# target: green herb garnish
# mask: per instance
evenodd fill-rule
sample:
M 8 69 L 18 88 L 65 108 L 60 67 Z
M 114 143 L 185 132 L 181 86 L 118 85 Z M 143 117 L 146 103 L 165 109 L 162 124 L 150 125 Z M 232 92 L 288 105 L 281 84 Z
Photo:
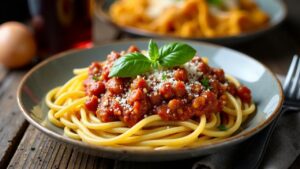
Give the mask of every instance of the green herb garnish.
M 219 6 L 223 5 L 222 4 L 222 0 L 207 0 L 208 3 L 212 5 Z
M 122 77 L 133 77 L 140 74 L 144 73 L 150 70 L 151 70 L 152 63 L 151 62 L 147 57 L 140 53 L 131 53 L 119 58 L 119 59 L 114 62 L 113 67 L 112 67 L 110 72 L 109 77 L 115 77 L 113 76 Z
M 218 129 L 221 131 L 226 131 L 227 129 L 228 128 L 224 125 L 222 124 L 218 126 Z
M 99 79 L 97 76 L 93 76 L 92 79 L 96 81 L 100 80 Z
M 163 81 L 167 80 L 167 77 L 164 71 L 162 74 L 162 79 Z
M 110 72 L 109 77 L 134 77 L 141 74 L 145 73 L 153 69 L 157 69 L 160 67 L 164 67 L 169 68 L 182 65 L 192 59 L 196 55 L 196 50 L 190 46 L 186 44 L 177 42 L 164 45 L 163 47 L 159 48 L 157 44 L 151 40 L 150 41 L 148 47 L 149 58 L 141 53 L 130 53 L 126 55 L 121 57 L 115 61 L 112 67 Z
M 211 89 L 211 87 L 209 83 L 209 79 L 206 77 L 204 77 L 201 81 L 201 83 L 207 91 L 207 89 Z
M 150 39 L 148 46 L 148 50 L 149 56 L 151 60 L 157 60 L 159 57 L 159 49 L 157 44 L 151 40 Z

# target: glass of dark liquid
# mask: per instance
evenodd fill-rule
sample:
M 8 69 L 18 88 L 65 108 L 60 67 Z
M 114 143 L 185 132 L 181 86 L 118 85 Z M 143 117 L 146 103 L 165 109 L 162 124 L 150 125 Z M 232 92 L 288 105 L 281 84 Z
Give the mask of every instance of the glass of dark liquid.
M 91 44 L 91 31 L 91 20 L 92 16 L 91 7 L 92 0 L 28 0 L 28 3 L 31 15 L 31 23 L 34 30 L 35 36 L 38 46 L 39 54 L 43 59 L 48 56 L 55 53 L 68 49 L 72 48 L 87 47 Z

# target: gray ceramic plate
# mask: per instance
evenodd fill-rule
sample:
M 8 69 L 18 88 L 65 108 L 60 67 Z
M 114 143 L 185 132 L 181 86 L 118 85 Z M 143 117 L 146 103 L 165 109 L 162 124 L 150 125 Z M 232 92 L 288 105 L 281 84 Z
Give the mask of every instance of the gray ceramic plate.
M 161 35 L 153 33 L 143 30 L 137 28 L 124 26 L 120 26 L 113 22 L 107 12 L 110 6 L 115 0 L 96 0 L 97 4 L 95 10 L 95 14 L 97 18 L 104 22 L 114 26 L 122 31 L 130 34 L 131 35 L 142 37 L 166 38 L 174 38 L 179 39 L 194 40 L 210 42 L 219 44 L 228 45 L 233 45 L 239 43 L 248 41 L 256 38 L 261 35 L 266 33 L 276 27 L 283 22 L 286 17 L 287 13 L 287 9 L 284 3 L 280 0 L 255 0 L 259 5 L 262 9 L 268 13 L 270 17 L 270 25 L 262 29 L 255 31 L 234 36 L 230 36 L 213 38 L 185 38 L 173 37 L 165 35 Z
M 238 143 L 253 135 L 268 125 L 277 115 L 282 105 L 283 99 L 282 89 L 276 77 L 267 68 L 257 61 L 246 55 L 230 49 L 205 43 L 191 42 L 185 41 L 196 49 L 201 56 L 208 56 L 210 65 L 223 68 L 229 74 L 233 75 L 252 90 L 254 100 L 257 106 L 256 115 L 243 125 L 243 129 L 231 137 L 215 143 L 195 148 L 188 148 L 177 150 L 153 151 L 146 150 L 140 151 L 133 150 L 91 145 L 75 140 L 63 136 L 63 129 L 56 127 L 48 122 L 46 117 L 47 111 L 44 101 L 45 94 L 52 88 L 63 84 L 72 77 L 72 69 L 86 67 L 93 61 L 98 60 L 104 60 L 109 53 L 113 50 L 117 51 L 126 50 L 132 43 L 143 49 L 147 49 L 148 40 L 135 40 L 131 41 L 125 41 L 112 43 L 89 49 L 72 51 L 59 54 L 41 63 L 28 72 L 20 84 L 18 91 L 18 103 L 24 115 L 29 122 L 43 132 L 51 137 L 88 153 L 104 157 L 124 160 L 147 161 L 157 161 L 181 159 L 207 154 L 218 151 L 229 146 L 233 146 Z M 161 45 L 170 41 L 157 40 L 158 44 Z

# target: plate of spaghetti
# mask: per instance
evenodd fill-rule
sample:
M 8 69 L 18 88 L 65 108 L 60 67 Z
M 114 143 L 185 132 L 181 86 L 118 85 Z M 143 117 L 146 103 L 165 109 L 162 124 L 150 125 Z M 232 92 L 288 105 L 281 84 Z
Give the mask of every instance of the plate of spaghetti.
M 41 131 L 56 139 L 76 147 L 85 152 L 105 157 L 125 160 L 156 161 L 181 159 L 207 154 L 218 151 L 225 147 L 234 145 L 250 137 L 265 127 L 277 116 L 283 100 L 281 85 L 273 74 L 264 66 L 255 60 L 241 53 L 223 47 L 202 43 L 183 41 L 175 42 L 163 40 L 132 40 L 112 43 L 89 49 L 72 51 L 59 54 L 41 63 L 28 72 L 20 84 L 18 91 L 18 103 L 27 120 Z
M 152 37 L 160 37 L 181 38 L 185 39 L 209 41 L 224 44 L 231 44 L 248 40 L 264 33 L 268 30 L 275 27 L 283 21 L 286 16 L 286 8 L 284 4 L 281 0 L 166 0 L 162 1 L 158 0 L 104 0 L 97 3 L 95 12 L 99 19 L 115 26 L 121 30 L 130 34 L 134 35 Z

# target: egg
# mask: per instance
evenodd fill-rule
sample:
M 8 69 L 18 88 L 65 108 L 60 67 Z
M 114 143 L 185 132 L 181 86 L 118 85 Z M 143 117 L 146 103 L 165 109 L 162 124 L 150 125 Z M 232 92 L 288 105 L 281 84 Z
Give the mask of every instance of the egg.
M 18 22 L 10 21 L 11 22 L 7 22 L 0 25 L 0 63 L 4 65 L 5 67 L 10 68 L 19 68 L 24 66 L 30 63 L 34 57 L 36 53 L 36 45 L 33 34 L 27 26 L 23 24 Z

